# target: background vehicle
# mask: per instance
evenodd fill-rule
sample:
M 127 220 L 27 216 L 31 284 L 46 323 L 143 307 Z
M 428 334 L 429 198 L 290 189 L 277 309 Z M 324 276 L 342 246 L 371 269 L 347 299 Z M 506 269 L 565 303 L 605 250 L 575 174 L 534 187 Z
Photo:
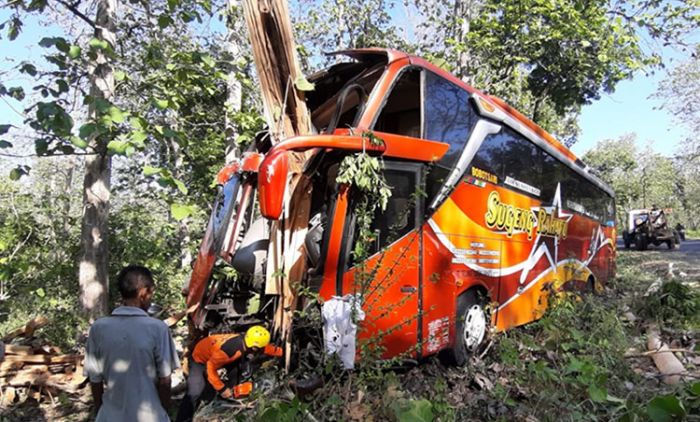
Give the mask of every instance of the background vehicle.
M 636 249 L 642 251 L 647 249 L 648 245 L 652 244 L 658 246 L 665 243 L 669 249 L 673 249 L 677 243 L 680 243 L 679 234 L 668 225 L 665 211 L 653 209 L 642 209 L 632 210 L 628 212 L 628 217 L 627 226 L 623 233 L 623 240 L 626 248 L 630 248 L 633 244 Z
M 317 88 L 306 97 L 318 135 L 294 137 L 271 147 L 261 142 L 240 160 L 220 172 L 221 193 L 208 227 L 190 283 L 188 306 L 200 306 L 192 318 L 197 326 L 203 327 L 209 313 L 216 312 L 229 324 L 240 326 L 270 320 L 280 309 L 280 272 L 269 265 L 276 255 L 304 251 L 305 261 L 301 279 L 292 281 L 323 300 L 360 293 L 366 318 L 359 327 L 359 341 L 382 357 L 418 358 L 442 352 L 447 360 L 462 365 L 470 352 L 480 348 L 491 328 L 503 330 L 532 321 L 544 313 L 551 293 L 572 289 L 594 290 L 614 274 L 615 238 L 614 193 L 562 144 L 501 100 L 483 94 L 425 60 L 390 50 L 367 49 L 344 52 L 356 62 L 341 63 L 308 78 Z M 356 187 L 336 182 L 344 158 L 362 152 L 384 158 L 383 177 L 393 192 L 384 211 L 377 211 L 370 230 L 375 234 L 368 260 L 357 262 L 353 251 L 357 241 L 358 205 L 365 195 Z M 308 222 L 303 243 L 285 234 L 276 239 L 269 235 L 270 227 L 290 227 L 290 209 L 303 210 Z M 310 156 L 285 209 L 285 192 L 289 171 L 289 152 L 308 151 Z M 236 267 L 237 277 L 222 281 L 211 280 L 216 260 Z M 304 296 L 282 311 L 308 310 L 317 304 Z M 250 297 L 258 297 L 254 311 L 248 306 Z M 368 143 L 367 131 L 382 142 Z

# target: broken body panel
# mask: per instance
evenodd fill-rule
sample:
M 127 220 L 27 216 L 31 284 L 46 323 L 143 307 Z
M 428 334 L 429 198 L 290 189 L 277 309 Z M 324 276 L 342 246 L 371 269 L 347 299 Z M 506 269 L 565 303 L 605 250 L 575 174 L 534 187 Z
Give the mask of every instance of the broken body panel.
M 313 181 L 309 228 L 305 245 L 309 270 L 301 283 L 325 300 L 362 291 L 366 319 L 359 326 L 359 340 L 380 348 L 382 357 L 421 358 L 456 346 L 459 297 L 474 290 L 492 302 L 491 324 L 501 331 L 541 317 L 553 292 L 571 288 L 602 286 L 614 273 L 615 239 L 613 192 L 552 136 L 500 100 L 481 93 L 425 60 L 394 51 L 368 49 L 343 52 L 359 62 L 339 64 L 310 78 L 320 92 L 308 100 L 314 123 L 321 134 L 288 139 L 263 152 L 246 155 L 240 162 L 221 171 L 219 180 L 224 192 L 208 226 L 190 282 L 187 306 L 200 305 L 193 319 L 199 325 L 218 290 L 210 280 L 216 258 L 230 263 L 256 215 L 251 209 L 256 189 L 259 195 L 259 212 L 268 220 L 283 217 L 288 179 L 287 154 L 291 151 L 313 151 L 303 173 Z M 384 175 L 393 192 L 386 210 L 375 215 L 375 254 L 362 263 L 354 263 L 351 251 L 356 238 L 354 209 L 360 193 L 352 187 L 334 182 L 342 157 L 363 151 L 384 157 Z M 384 142 L 378 145 L 369 143 L 363 133 L 369 131 Z M 368 271 L 371 276 L 359 282 L 358 273 Z

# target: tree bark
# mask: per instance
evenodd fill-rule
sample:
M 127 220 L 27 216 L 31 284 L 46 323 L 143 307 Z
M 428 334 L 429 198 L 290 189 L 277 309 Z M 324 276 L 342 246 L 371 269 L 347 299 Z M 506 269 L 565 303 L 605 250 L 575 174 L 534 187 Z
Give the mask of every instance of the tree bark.
M 296 89 L 294 83 L 302 74 L 299 64 L 286 0 L 243 0 L 243 6 L 257 72 L 260 81 L 265 117 L 269 127 L 273 144 L 287 137 L 311 133 L 311 118 L 304 99 L 304 93 Z M 274 319 L 272 325 L 273 331 L 281 337 L 285 343 L 288 369 L 290 361 L 292 317 L 297 304 L 296 284 L 303 280 L 306 269 L 306 260 L 303 239 L 307 231 L 311 187 L 309 183 L 298 183 L 307 154 L 291 153 L 289 157 L 290 178 L 287 189 L 285 212 L 281 220 L 272 223 L 268 252 L 266 292 L 279 295 Z
M 106 314 L 108 309 L 109 287 L 108 267 L 109 259 L 108 227 L 109 205 L 111 189 L 111 157 L 107 152 L 108 139 L 100 135 L 90 141 L 94 154 L 86 156 L 83 189 L 83 212 L 81 228 L 81 255 L 79 265 L 79 281 L 81 292 L 80 300 L 82 308 L 89 318 L 93 319 Z M 110 60 L 101 50 L 97 50 L 97 56 L 91 65 L 91 96 L 95 99 L 104 99 L 111 102 L 114 95 L 114 78 Z M 113 49 L 116 44 L 115 23 L 117 0 L 97 0 L 95 38 L 106 41 Z M 90 117 L 97 120 L 99 112 L 92 101 L 90 108 Z
M 225 123 L 225 133 L 227 142 L 226 159 L 226 163 L 229 163 L 240 156 L 240 152 L 236 144 L 236 139 L 238 135 L 238 130 L 232 117 L 236 113 L 240 112 L 242 107 L 242 87 L 238 77 L 239 70 L 236 62 L 241 56 L 240 35 L 242 32 L 240 17 L 232 14 L 239 0 L 228 0 L 228 4 L 229 14 L 227 20 L 227 33 L 225 49 L 230 56 L 232 61 L 231 68 L 227 77 L 227 93 Z
M 293 34 L 286 0 L 244 0 L 243 5 L 257 71 L 260 81 L 265 117 L 273 137 L 273 142 L 277 142 L 285 137 L 309 133 L 311 125 L 310 116 L 305 103 L 303 92 L 295 89 L 294 82 L 302 73 L 298 62 Z

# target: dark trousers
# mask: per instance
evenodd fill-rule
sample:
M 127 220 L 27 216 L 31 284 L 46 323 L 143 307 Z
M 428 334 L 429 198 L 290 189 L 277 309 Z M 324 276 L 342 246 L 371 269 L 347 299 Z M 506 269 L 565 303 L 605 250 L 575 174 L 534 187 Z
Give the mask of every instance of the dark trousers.
M 176 422 L 191 422 L 195 412 L 201 401 L 209 402 L 216 396 L 216 392 L 207 380 L 206 365 L 198 363 L 190 359 L 189 372 L 187 383 L 187 390 L 186 394 L 183 398 L 178 411 Z M 227 388 L 238 383 L 239 373 L 238 365 L 233 364 L 226 367 L 228 381 Z

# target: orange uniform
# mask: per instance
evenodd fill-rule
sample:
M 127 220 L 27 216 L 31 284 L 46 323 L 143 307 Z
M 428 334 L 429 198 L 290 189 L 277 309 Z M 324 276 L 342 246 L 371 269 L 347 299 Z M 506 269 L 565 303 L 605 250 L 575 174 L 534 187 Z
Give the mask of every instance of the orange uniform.
M 193 351 L 192 357 L 195 362 L 206 365 L 207 374 L 207 378 L 209 382 L 217 391 L 221 391 L 225 386 L 218 374 L 218 369 L 226 366 L 241 358 L 246 350 L 246 348 L 243 335 L 238 334 L 215 334 L 204 338 L 197 343 Z M 269 344 L 264 348 L 263 352 L 270 356 L 282 356 L 282 349 L 273 345 Z

